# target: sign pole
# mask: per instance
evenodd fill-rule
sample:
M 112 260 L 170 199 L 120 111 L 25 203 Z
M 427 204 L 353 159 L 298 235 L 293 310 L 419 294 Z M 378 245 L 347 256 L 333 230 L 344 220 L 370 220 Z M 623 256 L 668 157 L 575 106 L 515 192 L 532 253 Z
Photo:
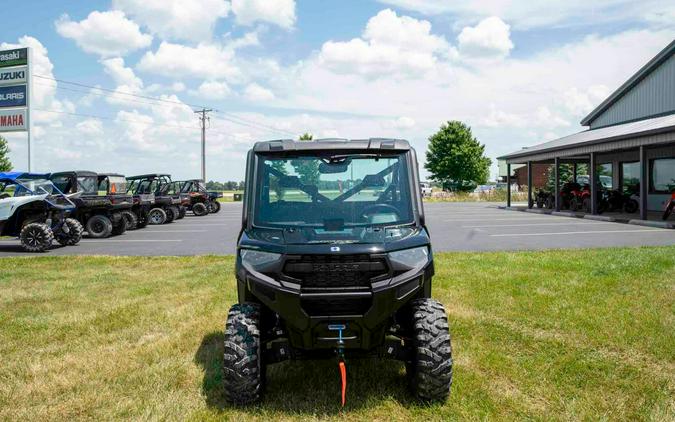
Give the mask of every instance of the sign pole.
M 28 172 L 32 172 L 31 153 L 31 144 L 32 122 L 31 116 L 32 80 L 32 48 L 28 47 L 27 52 L 28 61 L 27 66 L 27 81 L 26 88 L 27 94 L 26 115 L 27 137 L 27 152 L 28 158 L 27 162 Z

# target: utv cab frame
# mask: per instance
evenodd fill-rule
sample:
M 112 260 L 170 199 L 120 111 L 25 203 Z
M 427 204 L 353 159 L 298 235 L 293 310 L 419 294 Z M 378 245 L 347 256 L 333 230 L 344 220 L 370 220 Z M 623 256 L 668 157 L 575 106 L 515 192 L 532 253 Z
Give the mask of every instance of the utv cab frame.
M 99 178 L 97 173 L 89 171 L 78 170 L 52 173 L 49 178 L 60 190 L 67 194 L 80 194 L 73 199 L 77 209 L 73 215 L 84 227 L 89 236 L 93 238 L 106 238 L 112 235 L 121 235 L 126 231 L 127 227 L 126 217 L 122 214 L 131 210 L 132 204 L 132 198 L 123 191 L 118 193 L 100 192 L 99 187 Z
M 79 222 L 69 216 L 76 209 L 75 204 L 50 181 L 47 174 L 40 174 L 16 172 L 2 172 L 0 176 L 0 236 L 19 236 L 23 249 L 29 252 L 44 252 L 51 246 L 54 240 L 63 246 L 76 245 L 80 240 L 84 229 Z
M 180 208 L 181 201 L 179 197 L 173 196 L 167 192 L 168 188 L 172 181 L 170 175 L 157 173 L 153 174 L 149 174 L 126 177 L 129 184 L 129 192 L 135 195 L 145 195 L 154 194 L 154 205 L 148 213 L 148 218 L 149 224 L 155 225 L 169 223 L 173 222 L 180 214 Z
M 407 141 L 391 139 L 323 140 L 308 142 L 287 140 L 258 142 L 248 154 L 242 224 L 237 250 L 236 271 L 238 303 L 229 310 L 225 334 L 224 379 L 226 399 L 234 403 L 250 403 L 261 399 L 266 365 L 289 359 L 332 357 L 337 359 L 342 379 L 342 404 L 346 385 L 346 359 L 362 356 L 388 357 L 405 362 L 409 383 L 414 395 L 422 401 L 443 401 L 448 397 L 452 378 L 452 354 L 447 316 L 442 305 L 431 298 L 434 264 L 429 234 L 425 222 L 416 154 Z

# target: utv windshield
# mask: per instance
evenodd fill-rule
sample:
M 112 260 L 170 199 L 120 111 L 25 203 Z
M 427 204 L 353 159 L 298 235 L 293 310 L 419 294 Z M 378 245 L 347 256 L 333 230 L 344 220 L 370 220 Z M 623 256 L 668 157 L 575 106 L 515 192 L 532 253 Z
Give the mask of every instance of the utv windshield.
M 14 196 L 17 197 L 39 195 L 45 195 L 60 194 L 59 190 L 55 188 L 54 184 L 50 181 L 45 179 L 37 179 L 33 180 L 17 180 L 17 183 L 14 189 Z
M 341 230 L 345 227 L 376 225 L 397 225 L 413 223 L 407 162 L 405 154 L 369 155 L 359 154 L 322 155 L 301 155 L 294 157 L 260 156 L 259 162 L 254 211 L 254 224 L 261 226 L 307 226 L 321 228 L 327 231 Z

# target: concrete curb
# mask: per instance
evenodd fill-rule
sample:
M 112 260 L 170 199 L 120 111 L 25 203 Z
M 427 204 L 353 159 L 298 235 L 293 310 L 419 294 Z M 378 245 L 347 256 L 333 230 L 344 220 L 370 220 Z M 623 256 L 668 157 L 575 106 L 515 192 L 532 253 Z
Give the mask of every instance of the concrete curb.
M 628 224 L 644 226 L 651 227 L 667 229 L 675 229 L 675 225 L 671 223 L 663 221 L 649 221 L 636 219 L 628 220 Z
M 587 214 L 589 215 L 584 215 L 584 217 L 582 218 L 593 220 L 611 222 L 617 222 L 617 219 L 616 219 L 612 217 L 597 215 L 593 215 Z
M 534 208 L 530 209 L 526 209 L 525 212 L 533 213 L 538 214 L 547 214 L 545 215 L 551 214 L 551 212 L 550 210 L 542 209 L 537 209 Z
M 560 216 L 578 218 L 582 218 L 576 214 L 577 213 L 566 211 L 553 211 L 551 214 L 551 215 Z

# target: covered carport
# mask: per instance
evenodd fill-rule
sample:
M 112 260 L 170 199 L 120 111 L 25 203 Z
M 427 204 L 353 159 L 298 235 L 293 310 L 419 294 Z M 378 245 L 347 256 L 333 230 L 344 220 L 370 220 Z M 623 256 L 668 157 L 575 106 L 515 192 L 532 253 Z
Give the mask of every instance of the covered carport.
M 517 151 L 498 158 L 506 165 L 507 207 L 511 207 L 511 179 L 513 166 L 527 165 L 528 210 L 533 208 L 532 166 L 537 163 L 549 164 L 554 177 L 552 193 L 555 200 L 554 211 L 560 212 L 562 207 L 561 192 L 561 165 L 567 164 L 573 167 L 573 180 L 577 179 L 577 167 L 584 163 L 589 171 L 585 176 L 590 189 L 590 215 L 598 215 L 598 196 L 600 187 L 598 171 L 602 168 L 604 173 L 611 173 L 611 179 L 604 175 L 610 188 L 623 192 L 630 181 L 636 187 L 634 195 L 639 203 L 639 221 L 656 220 L 675 187 L 675 39 L 580 122 L 583 126 L 590 126 L 587 130 Z

